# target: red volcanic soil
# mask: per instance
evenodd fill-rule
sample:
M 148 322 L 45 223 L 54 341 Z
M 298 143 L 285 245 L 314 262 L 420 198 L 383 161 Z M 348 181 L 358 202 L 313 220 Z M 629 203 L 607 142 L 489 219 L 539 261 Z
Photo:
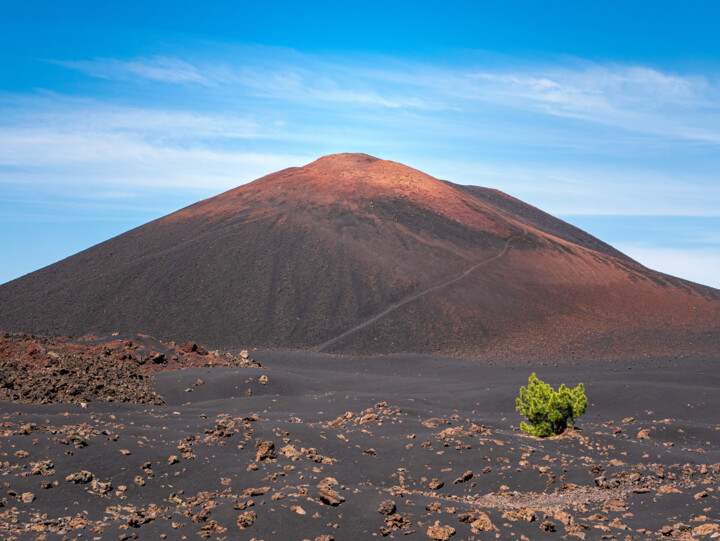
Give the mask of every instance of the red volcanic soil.
M 622 358 L 655 355 L 703 354 L 717 351 L 720 344 L 720 291 L 648 270 L 612 247 L 574 227 L 496 190 L 451 184 L 400 164 L 360 154 L 329 155 L 303 167 L 283 170 L 181 210 L 0 287 L 0 326 L 10 330 L 79 336 L 91 332 L 149 333 L 165 340 L 182 341 L 191 336 L 215 348 L 250 347 L 368 354 L 415 352 L 478 359 L 527 359 Z

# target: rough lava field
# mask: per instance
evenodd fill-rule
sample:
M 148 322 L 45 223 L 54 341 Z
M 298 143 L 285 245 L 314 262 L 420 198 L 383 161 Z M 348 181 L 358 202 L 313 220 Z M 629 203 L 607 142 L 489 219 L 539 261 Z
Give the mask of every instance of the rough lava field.
M 716 358 L 675 358 L 565 364 L 491 364 L 428 356 L 350 357 L 283 352 L 257 352 L 252 355 L 264 368 L 194 367 L 155 373 L 152 388 L 167 404 L 143 405 L 124 402 L 38 405 L 0 402 L 0 479 L 3 484 L 0 523 L 3 539 L 368 539 L 377 537 L 431 539 L 712 539 L 720 537 L 720 383 Z M 584 381 L 591 406 L 575 427 L 559 437 L 541 440 L 522 434 L 513 399 L 531 371 L 554 385 Z

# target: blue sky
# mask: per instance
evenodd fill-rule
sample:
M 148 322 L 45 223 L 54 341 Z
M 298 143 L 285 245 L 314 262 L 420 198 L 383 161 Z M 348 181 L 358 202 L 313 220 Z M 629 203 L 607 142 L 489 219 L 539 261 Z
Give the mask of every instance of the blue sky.
M 0 262 L 0 283 L 6 282 L 172 211 L 284 167 L 302 165 L 331 152 L 362 152 L 402 162 L 449 181 L 498 188 L 587 230 L 650 267 L 720 288 L 720 41 L 717 30 L 720 6 L 712 2 L 653 2 L 397 2 L 329 3 L 163 2 L 3 2 L 0 7 L 0 231 L 5 257 Z

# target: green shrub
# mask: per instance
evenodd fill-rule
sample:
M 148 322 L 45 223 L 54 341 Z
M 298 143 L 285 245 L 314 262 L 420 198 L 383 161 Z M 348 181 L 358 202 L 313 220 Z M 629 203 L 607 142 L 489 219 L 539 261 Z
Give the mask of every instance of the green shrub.
M 521 422 L 521 429 L 528 434 L 540 437 L 547 437 L 560 434 L 570 425 L 574 425 L 576 418 L 585 413 L 588 403 L 582 382 L 571 391 L 563 383 L 557 392 L 553 390 L 551 386 L 539 380 L 534 372 L 529 379 L 527 388 L 521 386 L 520 397 L 516 399 L 516 410 L 527 418 L 529 423 Z

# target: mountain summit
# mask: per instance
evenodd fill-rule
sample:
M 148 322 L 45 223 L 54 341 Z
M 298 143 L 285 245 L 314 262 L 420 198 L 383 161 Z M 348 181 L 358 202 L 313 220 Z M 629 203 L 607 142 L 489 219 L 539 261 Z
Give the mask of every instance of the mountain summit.
M 78 336 L 90 332 L 145 332 L 166 340 L 195 340 L 224 349 L 246 344 L 265 349 L 295 349 L 362 354 L 417 352 L 480 359 L 559 359 L 705 353 L 717 350 L 720 337 L 720 291 L 651 271 L 591 235 L 501 192 L 442 181 L 404 165 L 361 154 L 327 155 L 304 167 L 283 170 L 195 204 L 0 287 L 0 329 Z

